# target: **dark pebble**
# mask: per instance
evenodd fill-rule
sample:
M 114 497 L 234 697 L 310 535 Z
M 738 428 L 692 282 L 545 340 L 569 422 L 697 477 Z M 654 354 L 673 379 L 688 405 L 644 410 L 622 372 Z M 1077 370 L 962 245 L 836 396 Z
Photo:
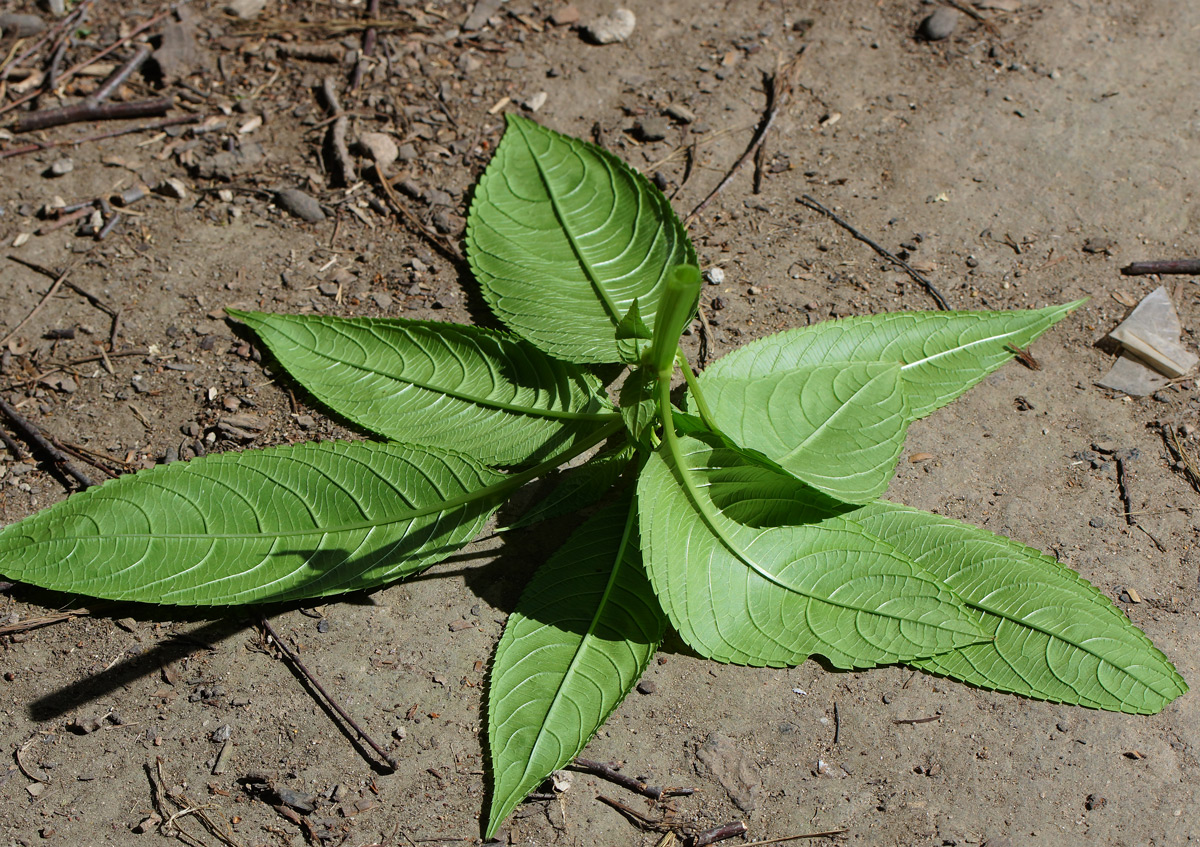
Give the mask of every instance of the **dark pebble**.
M 970 268 L 975 268 L 979 266 L 979 261 L 973 256 L 969 256 L 966 260 L 966 265 Z
M 954 31 L 961 13 L 950 7 L 940 7 L 922 21 L 918 29 L 918 36 L 929 41 L 943 40 L 949 37 Z
M 1107 805 L 1108 800 L 1104 797 L 1096 794 L 1089 794 L 1086 799 L 1085 804 L 1085 808 L 1089 811 L 1100 809 Z
M 317 200 L 308 194 L 297 189 L 285 189 L 276 193 L 275 199 L 279 207 L 296 217 L 307 222 L 319 222 L 325 220 L 325 214 Z
M 651 680 L 642 680 L 637 686 L 637 690 L 640 694 L 647 695 L 655 693 L 657 689 L 657 686 L 655 682 Z

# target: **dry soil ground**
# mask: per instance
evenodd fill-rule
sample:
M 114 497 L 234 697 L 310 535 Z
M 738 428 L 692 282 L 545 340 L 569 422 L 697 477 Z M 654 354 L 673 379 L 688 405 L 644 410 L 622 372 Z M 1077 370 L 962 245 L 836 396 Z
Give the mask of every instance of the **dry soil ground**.
M 747 167 L 690 228 L 704 264 L 726 272 L 705 294 L 718 354 L 754 337 L 834 316 L 933 307 L 922 289 L 796 198 L 810 193 L 894 251 L 906 250 L 957 308 L 1013 308 L 1092 298 L 1033 347 L 1040 371 L 1011 364 L 947 409 L 915 425 L 889 497 L 979 524 L 1055 554 L 1105 591 L 1195 683 L 1199 679 L 1197 495 L 1173 468 L 1156 424 L 1196 422 L 1198 401 L 1193 380 L 1137 400 L 1096 387 L 1112 358 L 1098 342 L 1157 281 L 1118 274 L 1128 260 L 1196 255 L 1200 248 L 1197 4 L 1182 0 L 981 3 L 987 23 L 963 16 L 950 39 L 931 43 L 913 37 L 931 6 L 914 0 L 629 2 L 638 24 L 626 43 L 588 46 L 571 27 L 548 24 L 555 3 L 511 0 L 477 30 L 461 31 L 472 3 L 382 4 L 382 17 L 410 21 L 410 29 L 384 30 L 358 92 L 344 92 L 349 67 L 294 58 L 287 39 L 358 49 L 360 30 L 301 26 L 363 17 L 362 3 L 271 3 L 254 22 L 237 24 L 217 4 L 194 0 L 183 40 L 194 47 L 160 85 L 192 113 L 224 122 L 203 134 L 177 127 L 0 160 L 0 232 L 6 253 L 59 270 L 121 316 L 111 339 L 111 317 L 67 286 L 5 344 L 2 396 L 48 433 L 108 458 L 114 470 L 210 451 L 352 434 L 295 395 L 221 315 L 223 306 L 464 321 L 481 317 L 471 281 L 409 221 L 394 214 L 370 181 L 348 192 L 326 173 L 320 151 L 328 112 L 312 91 L 325 75 L 336 78 L 352 130 L 390 132 L 402 146 L 403 203 L 429 231 L 455 244 L 472 184 L 502 132 L 501 111 L 545 99 L 535 116 L 553 128 L 602 141 L 638 168 L 661 174 L 681 213 L 691 209 L 744 150 L 764 107 L 763 74 L 807 44 L 796 91 L 768 137 L 760 194 Z M 571 529 L 566 525 L 482 545 L 417 579 L 308 610 L 273 610 L 274 624 L 365 726 L 401 760 L 395 774 L 376 769 L 281 661 L 265 649 L 250 613 L 211 610 L 194 616 L 11 588 L 0 601 L 5 624 L 87 604 L 95 614 L 0 638 L 0 830 L 8 843 L 135 844 L 165 837 L 132 832 L 151 812 L 159 773 L 248 845 L 475 842 L 486 785 L 481 750 L 481 689 L 490 653 L 529 572 Z M 651 781 L 700 789 L 675 803 L 678 822 L 700 829 L 744 817 L 754 839 L 844 828 L 841 842 L 868 845 L 1181 845 L 1200 838 L 1200 699 L 1189 693 L 1153 718 L 1108 714 L 981 691 L 900 668 L 834 674 L 813 661 L 786 671 L 704 663 L 669 638 L 647 675 L 654 693 L 631 695 L 587 750 Z M 563 796 L 521 807 L 502 836 L 509 843 L 585 845 L 655 844 L 595 797 L 599 792 L 642 803 L 583 774 Z M 56 196 L 70 203 L 171 177 L 186 183 L 183 200 L 157 194 L 135 204 L 103 242 L 67 226 L 14 245 Z M 68 487 L 48 466 L 6 454 L 0 460 L 0 517 L 9 523 L 66 497 Z M 93 55 L 157 9 L 98 0 L 69 61 Z M 3 257 L 0 329 L 13 330 L 53 280 Z M 320 801 L 305 825 L 281 816 L 239 781 L 252 772 Z M 1137 526 L 1127 525 L 1112 463 L 1089 452 L 1096 443 L 1139 450 L 1128 484 Z M 327 204 L 324 222 L 304 223 L 274 207 L 272 190 L 297 186 Z M 1196 278 L 1168 278 L 1191 346 L 1200 315 Z M 663 140 L 642 141 L 632 128 L 670 103 L 686 105 L 695 121 L 668 121 Z M 725 753 L 723 781 L 696 754 L 708 739 Z M 202 844 L 219 843 L 189 814 L 177 823 Z M 94 356 L 109 355 L 34 382 L 51 364 Z M 106 126 L 47 129 L 40 140 L 71 138 Z M 155 94 L 138 74 L 117 99 Z M 580 0 L 584 21 L 610 10 L 607 2 Z M 75 169 L 54 179 L 45 171 L 66 156 Z M 697 141 L 690 176 L 680 148 Z

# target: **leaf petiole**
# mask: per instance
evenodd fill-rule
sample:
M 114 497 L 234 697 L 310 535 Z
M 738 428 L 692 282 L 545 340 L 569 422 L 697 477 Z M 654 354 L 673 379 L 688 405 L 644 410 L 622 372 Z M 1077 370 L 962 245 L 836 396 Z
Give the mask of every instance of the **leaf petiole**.
M 696 408 L 703 423 L 709 430 L 715 433 L 720 433 L 697 378 L 684 352 L 681 347 L 677 349 L 676 358 L 679 364 L 689 391 L 696 403 Z

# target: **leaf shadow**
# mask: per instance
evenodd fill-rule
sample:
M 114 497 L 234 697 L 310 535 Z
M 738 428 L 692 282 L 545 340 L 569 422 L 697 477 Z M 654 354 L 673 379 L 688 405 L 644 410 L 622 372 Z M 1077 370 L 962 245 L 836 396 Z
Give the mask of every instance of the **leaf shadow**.
M 268 599 L 251 605 L 230 607 L 227 613 L 213 619 L 211 607 L 166 606 L 120 601 L 82 601 L 78 594 L 60 593 L 17 582 L 9 592 L 15 597 L 47 609 L 79 608 L 84 602 L 94 618 L 129 618 L 146 623 L 201 624 L 195 628 L 169 634 L 156 645 L 127 656 L 106 669 L 60 686 L 28 704 L 29 718 L 41 722 L 53 720 L 91 702 L 97 701 L 198 651 L 215 651 L 219 644 L 253 627 L 258 615 L 272 616 L 325 602 L 322 598 L 296 599 Z M 564 540 L 570 528 L 537 532 L 507 534 L 500 549 L 467 549 L 451 553 L 433 568 L 392 580 L 378 587 L 328 597 L 338 603 L 368 603 L 368 594 L 401 583 L 461 577 L 471 591 L 494 608 L 510 613 L 540 558 L 549 555 L 544 548 L 560 536 Z M 280 550 L 282 556 L 302 553 L 316 572 L 327 573 L 353 559 L 350 551 L 338 548 L 316 550 Z M 341 721 L 329 712 L 334 722 L 341 726 Z M 464 566 L 485 559 L 482 564 Z

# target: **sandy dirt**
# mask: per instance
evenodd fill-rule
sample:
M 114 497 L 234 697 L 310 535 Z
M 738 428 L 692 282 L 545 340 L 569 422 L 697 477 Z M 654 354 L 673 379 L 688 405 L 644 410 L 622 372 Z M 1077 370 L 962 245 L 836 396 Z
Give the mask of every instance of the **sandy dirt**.
M 1191 685 L 1200 680 L 1197 497 L 1168 456 L 1158 424 L 1200 424 L 1193 379 L 1136 400 L 1096 386 L 1113 359 L 1101 341 L 1136 301 L 1165 281 L 1194 350 L 1200 311 L 1197 277 L 1123 278 L 1118 269 L 1131 260 L 1192 257 L 1200 250 L 1200 116 L 1195 95 L 1200 6 L 1181 0 L 982 3 L 986 23 L 962 16 L 949 39 L 928 43 L 913 36 L 933 6 L 917 2 L 629 2 L 638 23 L 628 42 L 597 47 L 548 20 L 557 3 L 510 0 L 478 31 L 460 31 L 473 3 L 411 5 L 416 31 L 385 31 L 358 93 L 344 93 L 348 67 L 288 58 L 281 35 L 248 35 L 213 2 L 190 5 L 195 53 L 182 68 L 190 111 L 225 121 L 210 132 L 143 133 L 0 160 L 0 234 L 6 253 L 60 271 L 121 317 L 113 340 L 111 316 L 66 286 L 5 343 L 2 396 L 46 432 L 130 470 L 170 458 L 319 438 L 354 437 L 288 385 L 220 313 L 223 308 L 486 321 L 473 282 L 409 222 L 391 213 L 371 181 L 349 193 L 326 173 L 321 148 L 328 112 L 312 91 L 326 75 L 338 79 L 352 131 L 389 132 L 403 146 L 401 199 L 427 230 L 456 245 L 473 183 L 500 137 L 503 110 L 544 99 L 536 120 L 603 143 L 650 176 L 659 173 L 681 214 L 706 195 L 747 146 L 765 107 L 763 75 L 806 45 L 795 93 L 768 136 L 760 194 L 748 166 L 689 228 L 703 263 L 726 273 L 704 296 L 718 355 L 752 338 L 838 316 L 934 307 L 922 288 L 796 198 L 809 194 L 924 270 L 955 308 L 1022 308 L 1092 298 L 1032 347 L 1041 370 L 1009 364 L 955 404 L 914 425 L 889 498 L 979 524 L 1056 555 L 1099 587 L 1168 655 Z M 481 734 L 484 679 L 492 650 L 529 574 L 572 530 L 567 522 L 534 532 L 487 539 L 416 579 L 310 609 L 268 609 L 273 625 L 401 765 L 392 773 L 352 739 L 260 636 L 255 610 L 179 612 L 13 588 L 0 597 L 0 625 L 85 606 L 94 613 L 0 638 L 0 830 L 6 844 L 151 844 L 168 836 L 134 833 L 164 790 L 180 792 L 242 845 L 478 843 L 487 786 Z M 845 828 L 832 842 L 869 845 L 1184 845 L 1200 838 L 1200 699 L 1189 693 L 1152 718 L 1110 714 L 990 693 L 895 666 L 862 673 L 831 672 L 813 660 L 789 671 L 722 666 L 695 658 L 671 635 L 646 674 L 653 693 L 631 695 L 586 750 L 654 783 L 698 788 L 668 812 L 691 832 L 744 818 L 752 840 Z M 583 773 L 561 796 L 520 806 L 500 835 L 504 844 L 656 845 L 596 796 L 603 793 L 655 818 L 662 810 Z M 38 210 L 170 178 L 184 181 L 186 198 L 155 195 L 136 203 L 103 242 L 66 227 L 13 244 L 46 224 Z M 67 496 L 69 484 L 48 465 L 0 457 L 0 519 L 11 523 Z M 4 257 L 0 327 L 6 335 L 27 316 L 54 280 Z M 93 54 L 157 9 L 98 2 L 78 58 Z M 363 4 L 270 2 L 256 23 L 361 18 Z M 277 209 L 272 191 L 299 187 L 326 204 L 326 220 L 307 224 Z M 258 779 L 314 799 L 315 812 L 281 815 L 249 784 Z M 1126 523 L 1113 463 L 1092 448 L 1137 449 L 1127 482 L 1136 525 Z M 688 107 L 694 122 L 667 121 L 663 140 L 642 142 L 634 127 L 674 103 Z M 303 30 L 301 40 L 359 47 L 360 30 Z M 192 843 L 220 844 L 195 812 L 176 821 Z M 112 368 L 93 360 L 30 383 L 52 365 L 104 352 Z M 108 126 L 48 129 L 35 140 L 70 139 Z M 156 93 L 138 74 L 119 96 L 136 100 Z M 610 10 L 608 3 L 579 0 L 584 22 Z M 55 178 L 46 169 L 67 156 L 75 169 Z M 696 142 L 690 175 L 682 149 Z M 383 17 L 405 17 L 385 0 Z

